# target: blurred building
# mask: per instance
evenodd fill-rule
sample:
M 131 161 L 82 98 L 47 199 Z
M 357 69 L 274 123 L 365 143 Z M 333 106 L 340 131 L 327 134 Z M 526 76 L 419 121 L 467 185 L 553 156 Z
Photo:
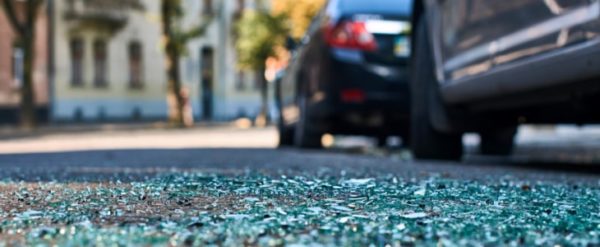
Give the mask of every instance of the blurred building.
M 14 123 L 18 121 L 19 115 L 20 91 L 24 76 L 23 66 L 24 62 L 24 54 L 14 31 L 2 8 L 0 11 L 0 114 L 0 123 Z M 34 70 L 34 89 L 38 111 L 38 119 L 45 122 L 47 119 L 49 97 L 47 73 L 48 49 L 47 41 L 48 19 L 45 10 L 45 6 L 43 6 L 38 17 L 36 35 Z M 24 2 L 17 2 L 16 7 L 17 11 L 24 11 L 23 6 Z
M 55 121 L 98 121 L 161 120 L 167 117 L 167 106 L 166 102 L 167 88 L 164 53 L 161 44 L 162 29 L 160 11 L 161 0 L 60 0 L 54 1 L 53 12 L 54 86 L 52 116 Z M 212 0 L 183 1 L 186 16 L 181 25 L 189 28 L 198 25 L 209 15 L 215 16 L 205 35 L 189 43 L 187 56 L 182 57 L 181 72 L 183 86 L 188 90 L 196 119 L 217 120 L 227 120 L 242 116 L 252 117 L 257 114 L 260 102 L 259 92 L 253 74 L 237 71 L 236 66 L 233 33 L 234 21 L 244 8 L 253 5 L 243 0 L 228 1 Z
M 152 0 L 60 0 L 54 1 L 53 12 L 54 88 L 52 114 L 55 121 L 107 121 L 140 119 L 164 119 L 167 114 L 166 95 L 166 79 L 163 53 L 160 44 L 162 33 L 160 18 L 160 1 Z
M 214 18 L 205 35 L 189 43 L 187 47 L 189 54 L 182 63 L 182 77 L 194 96 L 193 106 L 196 112 L 202 119 L 221 120 L 227 120 L 239 117 L 254 117 L 258 114 L 260 106 L 260 93 L 255 74 L 251 72 L 238 70 L 236 64 L 234 28 L 236 19 L 240 17 L 245 8 L 254 8 L 254 2 L 250 0 L 230 0 L 226 1 L 214 0 L 205 0 L 201 1 L 186 1 L 186 17 L 183 24 L 189 28 L 200 23 L 207 16 L 212 15 Z

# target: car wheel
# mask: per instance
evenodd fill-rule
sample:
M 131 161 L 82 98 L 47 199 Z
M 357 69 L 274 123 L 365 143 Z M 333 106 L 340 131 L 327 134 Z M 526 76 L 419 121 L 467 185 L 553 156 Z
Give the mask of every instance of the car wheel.
M 315 119 L 311 118 L 306 97 L 301 96 L 298 100 L 299 114 L 299 119 L 295 126 L 294 137 L 294 143 L 296 147 L 301 148 L 319 149 L 323 148 L 321 140 L 323 132 L 318 129 L 318 125 Z
M 433 60 L 433 55 L 429 42 L 425 20 L 422 18 L 418 26 L 417 31 L 415 53 L 411 82 L 411 122 L 410 126 L 411 130 L 411 148 L 415 157 L 419 159 L 448 160 L 461 160 L 463 148 L 462 141 L 462 133 L 443 133 L 437 130 L 433 126 L 432 115 L 431 111 L 444 108 L 439 90 L 439 85 L 435 75 Z
M 505 128 L 497 129 L 486 131 L 482 131 L 480 134 L 481 139 L 480 146 L 480 153 L 484 155 L 501 156 L 506 156 L 511 154 L 513 150 L 514 146 L 514 139 L 517 133 L 517 127 L 507 127 Z
M 406 148 L 410 147 L 411 139 L 411 131 L 410 124 L 411 126 L 410 120 L 408 120 L 403 124 L 400 138 L 401 136 L 402 147 Z
M 288 147 L 294 145 L 294 129 L 289 127 L 286 127 L 284 123 L 280 120 L 277 126 L 278 128 L 279 139 L 279 143 L 278 146 L 281 147 Z
M 281 94 L 281 83 L 282 83 L 281 79 L 277 79 L 275 83 L 275 101 L 279 114 L 279 118 L 277 123 L 277 127 L 279 136 L 279 140 L 278 147 L 288 147 L 294 145 L 294 130 L 291 126 L 286 126 L 285 123 L 283 113 L 283 106 Z

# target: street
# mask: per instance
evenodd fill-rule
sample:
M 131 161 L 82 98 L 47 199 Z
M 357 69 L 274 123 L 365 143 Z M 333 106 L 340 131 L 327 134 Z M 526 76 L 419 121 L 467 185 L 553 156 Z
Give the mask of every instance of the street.
M 353 137 L 336 138 L 334 147 L 323 151 L 306 151 L 294 149 L 276 149 L 277 133 L 273 128 L 245 129 L 228 126 L 199 127 L 189 130 L 173 130 L 148 127 L 99 126 L 88 129 L 42 131 L 26 135 L 6 134 L 0 141 L 0 230 L 0 242 L 7 244 L 84 244 L 93 241 L 109 244 L 172 245 L 280 245 L 284 244 L 357 245 L 376 242 L 382 245 L 423 244 L 445 245 L 475 243 L 526 245 L 531 244 L 561 244 L 585 246 L 599 244 L 600 218 L 599 150 L 600 136 L 595 128 L 522 129 L 516 154 L 510 158 L 479 157 L 476 153 L 477 136 L 465 137 L 469 153 L 463 163 L 418 162 L 411 159 L 409 152 L 399 148 L 385 150 L 373 148 L 368 139 Z M 535 202 L 537 206 L 527 207 L 527 202 Z
M 190 130 L 169 130 L 154 128 L 131 129 L 107 125 L 91 130 L 59 131 L 27 136 L 13 136 L 0 141 L 0 165 L 6 177 L 18 176 L 22 172 L 30 172 L 51 179 L 55 176 L 65 176 L 69 173 L 78 174 L 83 173 L 93 178 L 97 169 L 109 173 L 126 171 L 135 173 L 151 171 L 192 170 L 223 172 L 249 170 L 271 174 L 298 172 L 313 174 L 326 171 L 334 175 L 342 171 L 349 172 L 381 174 L 392 173 L 396 175 L 409 177 L 416 174 L 445 174 L 452 177 L 482 179 L 489 176 L 497 178 L 507 175 L 525 179 L 584 181 L 588 180 L 595 182 L 600 169 L 596 163 L 600 162 L 600 132 L 594 128 L 579 130 L 567 127 L 556 130 L 535 130 L 523 128 L 518 138 L 519 146 L 511 158 L 483 157 L 476 155 L 477 137 L 469 136 L 464 139 L 469 153 L 463 163 L 414 162 L 407 151 L 400 149 L 390 151 L 375 149 L 367 138 L 343 137 L 336 141 L 336 146 L 326 151 L 307 151 L 292 149 L 276 149 L 277 135 L 275 128 L 242 129 L 230 126 L 202 127 Z M 73 180 L 80 177 L 73 175 Z
M 0 246 L 258 246 L 325 247 L 348 246 L 389 247 L 414 246 L 555 246 L 600 247 L 600 111 L 600 69 L 600 1 L 518 0 L 497 1 L 341 0 L 190 1 L 172 0 L 2 0 L 0 12 Z

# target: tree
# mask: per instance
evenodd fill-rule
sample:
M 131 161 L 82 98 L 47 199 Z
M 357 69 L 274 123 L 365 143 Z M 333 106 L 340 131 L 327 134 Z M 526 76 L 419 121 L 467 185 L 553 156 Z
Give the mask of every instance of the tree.
M 299 39 L 304 35 L 313 19 L 323 7 L 326 1 L 324 0 L 272 0 L 272 12 L 275 14 L 281 14 L 285 15 L 288 19 L 288 23 L 290 26 L 290 35 L 292 38 Z
M 182 5 L 182 0 L 162 0 L 161 5 L 161 9 L 163 32 L 163 38 L 165 43 L 166 61 L 166 68 L 168 80 L 168 96 L 174 100 L 169 102 L 169 122 L 176 127 L 185 127 L 184 118 L 185 99 L 182 90 L 180 72 L 180 59 L 186 52 L 186 45 L 188 41 L 204 34 L 207 27 L 210 23 L 213 17 L 210 15 L 205 17 L 201 24 L 189 30 L 183 30 L 180 26 L 181 19 L 184 15 L 184 11 Z
M 235 46 L 238 57 L 238 64 L 240 68 L 250 70 L 256 71 L 259 82 L 262 102 L 260 112 L 258 118 L 268 120 L 268 83 L 265 77 L 266 67 L 266 60 L 277 55 L 277 48 L 282 47 L 285 43 L 288 32 L 286 25 L 286 17 L 283 15 L 278 15 L 272 14 L 265 10 L 260 8 L 255 10 L 245 10 L 241 17 L 236 24 L 237 41 Z
M 24 62 L 23 66 L 24 78 L 20 91 L 21 95 L 20 108 L 20 123 L 22 127 L 29 129 L 36 127 L 36 107 L 33 80 L 35 53 L 35 36 L 37 15 L 44 0 L 27 0 L 23 1 L 7 0 L 2 0 L 2 6 L 11 25 L 17 36 L 17 43 L 22 47 L 24 55 Z M 16 4 L 21 4 L 23 8 L 17 8 Z

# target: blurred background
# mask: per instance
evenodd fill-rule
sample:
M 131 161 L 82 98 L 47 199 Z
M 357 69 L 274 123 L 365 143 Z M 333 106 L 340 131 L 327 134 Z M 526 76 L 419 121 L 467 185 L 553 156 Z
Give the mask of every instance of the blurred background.
M 297 47 L 305 42 L 304 37 L 312 22 L 326 4 L 325 0 L 99 0 L 29 0 L 25 1 L 4 1 L 0 14 L 0 119 L 3 153 L 60 150 L 84 149 L 107 148 L 120 145 L 124 147 L 275 147 L 281 144 L 281 135 L 277 135 L 274 124 L 281 121 L 275 93 L 277 80 L 283 78 Z M 521 127 L 517 142 L 535 144 L 525 151 L 521 150 L 516 154 L 529 154 L 542 150 L 545 156 L 564 158 L 566 152 L 579 162 L 593 162 L 598 156 L 594 150 L 599 135 L 596 127 L 543 125 Z M 325 146 L 356 147 L 366 148 L 387 146 L 406 147 L 406 141 L 400 137 L 350 138 L 325 134 L 320 140 Z M 410 44 L 404 39 L 399 39 L 388 53 L 401 57 L 410 55 Z M 476 146 L 479 142 L 478 135 L 467 135 L 464 139 L 467 145 Z M 113 140 L 105 131 L 123 137 L 121 142 Z M 561 147 L 563 152 L 546 151 L 552 145 Z M 349 90 L 347 96 L 351 101 L 360 96 Z M 374 66 L 373 73 L 386 72 L 386 68 Z M 173 128 L 182 129 L 175 132 L 151 132 Z M 402 5 L 410 10 L 412 1 L 402 1 Z M 343 74 L 351 70 L 342 69 L 336 73 Z M 358 120 L 371 121 L 361 115 Z M 268 128 L 242 131 L 255 127 Z M 49 135 L 55 139 L 46 140 Z M 583 136 L 588 138 L 582 143 Z
M 311 19 L 323 4 L 323 0 L 293 1 L 263 1 L 241 0 L 219 1 L 206 0 L 180 1 L 132 0 L 123 1 L 88 0 L 56 0 L 52 1 L 14 1 L 12 8 L 0 12 L 0 85 L 0 123 L 13 125 L 36 126 L 48 124 L 167 121 L 173 125 L 191 125 L 195 122 L 221 122 L 248 117 L 253 123 L 264 109 L 261 90 L 268 90 L 268 84 L 285 64 L 286 52 L 283 46 L 286 37 L 301 38 Z M 251 24 L 255 15 L 274 16 L 267 21 L 279 22 L 286 27 L 279 33 L 272 33 L 273 42 L 269 43 L 240 35 L 236 27 L 242 25 L 259 27 Z M 270 52 L 262 57 L 253 57 L 240 61 L 236 46 L 246 53 L 256 45 L 263 45 Z M 30 56 L 22 41 L 28 35 L 35 37 Z M 35 107 L 29 107 L 28 96 L 22 97 L 26 93 L 32 95 Z M 34 23 L 28 23 L 28 11 L 34 11 Z M 31 34 L 20 34 L 20 29 L 30 29 Z M 26 68 L 27 59 L 32 59 L 31 68 Z M 26 82 L 29 72 L 32 78 Z M 177 111 L 185 112 L 181 117 Z
M 600 246 L 600 126 L 600 83 L 600 0 L 85 0 L 0 0 L 0 246 L 89 245 L 170 245 L 279 246 L 297 243 L 293 246 L 464 246 L 533 246 Z

